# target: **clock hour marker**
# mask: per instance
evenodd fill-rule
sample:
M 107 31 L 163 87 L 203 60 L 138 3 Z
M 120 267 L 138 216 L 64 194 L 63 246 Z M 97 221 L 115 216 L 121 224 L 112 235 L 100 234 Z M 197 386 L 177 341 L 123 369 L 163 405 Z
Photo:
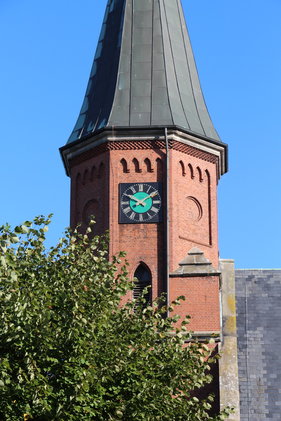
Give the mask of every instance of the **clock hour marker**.
M 136 193 L 136 189 L 132 186 L 130 188 L 134 195 Z
M 153 204 L 157 205 L 155 204 L 161 204 L 161 201 L 159 200 L 154 200 L 156 201 L 153 201 Z
M 151 188 L 153 187 L 149 186 L 146 192 L 147 193 L 148 193 L 153 189 Z
M 143 222 L 143 215 L 141 214 L 139 214 L 139 221 L 142 222 Z
M 157 213 L 159 209 L 155 207 L 153 207 L 152 206 L 151 211 Z
M 130 216 L 128 217 L 133 220 L 135 218 L 136 214 L 135 212 L 132 212 Z
M 143 184 L 139 184 L 139 192 L 143 192 L 143 188 L 144 188 Z
M 129 201 L 122 201 L 121 204 L 122 206 L 127 205 L 131 204 L 130 203 Z
M 123 212 L 127 214 L 130 210 L 131 212 L 131 208 L 130 207 L 126 207 L 128 208 L 123 209 Z

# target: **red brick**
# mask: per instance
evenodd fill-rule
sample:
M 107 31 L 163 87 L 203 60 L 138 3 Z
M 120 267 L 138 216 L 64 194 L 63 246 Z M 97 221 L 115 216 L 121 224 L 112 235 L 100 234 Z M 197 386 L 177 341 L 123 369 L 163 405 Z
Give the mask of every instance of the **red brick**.
M 165 237 L 164 224 L 118 224 L 119 213 L 118 192 L 119 183 L 160 182 L 165 186 L 165 149 L 151 149 L 148 144 L 146 148 L 135 150 L 130 148 L 129 142 L 124 150 L 111 148 L 100 150 L 97 155 L 94 151 L 73 162 L 71 168 L 71 226 L 82 223 L 82 228 L 86 228 L 87 218 L 91 213 L 95 213 L 96 223 L 95 231 L 100 234 L 109 228 L 110 236 L 110 255 L 126 250 L 129 263 L 129 275 L 132 279 L 139 262 L 143 262 L 150 268 L 152 275 L 152 289 L 153 297 L 159 296 L 163 290 Z M 189 148 L 179 147 L 175 141 L 170 153 L 170 195 L 169 199 L 170 221 L 170 272 L 174 271 L 190 249 L 195 246 L 201 249 L 214 266 L 218 267 L 217 210 L 217 157 L 200 151 L 189 153 Z M 170 294 L 172 299 L 184 294 L 188 300 L 176 311 L 182 315 L 191 314 L 191 329 L 204 331 L 219 330 L 220 326 L 219 307 L 219 277 L 205 278 L 170 278 Z M 138 159 L 139 167 L 135 168 L 134 159 Z

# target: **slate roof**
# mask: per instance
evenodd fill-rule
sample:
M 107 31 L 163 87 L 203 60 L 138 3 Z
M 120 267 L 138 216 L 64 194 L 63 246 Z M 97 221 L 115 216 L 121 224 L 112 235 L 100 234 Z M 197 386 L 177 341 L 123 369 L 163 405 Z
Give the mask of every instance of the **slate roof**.
M 240 393 L 240 411 L 241 421 L 252 421 L 281 420 L 281 414 L 281 310 L 281 269 L 245 269 L 235 271 L 237 318 L 238 358 Z
M 125 127 L 176 126 L 198 135 L 218 141 L 219 137 L 210 118 L 204 99 L 199 80 L 180 0 L 108 0 L 105 15 L 85 97 L 76 125 L 70 137 L 69 142 L 75 141 L 106 127 Z

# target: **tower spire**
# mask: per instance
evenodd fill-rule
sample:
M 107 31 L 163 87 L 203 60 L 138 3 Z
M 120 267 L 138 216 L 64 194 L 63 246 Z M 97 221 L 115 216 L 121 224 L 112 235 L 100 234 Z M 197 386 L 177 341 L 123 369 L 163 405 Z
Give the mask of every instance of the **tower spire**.
M 177 311 L 180 315 L 190 314 L 191 318 L 190 329 L 205 337 L 211 337 L 220 333 L 220 276 L 218 266 L 217 185 L 219 177 L 227 171 L 227 145 L 221 142 L 212 123 L 204 101 L 180 0 L 108 0 L 100 37 L 83 105 L 79 117 L 68 144 L 60 149 L 67 173 L 71 179 L 71 227 L 80 226 L 81 233 L 87 230 L 90 216 L 95 215 L 94 235 L 110 231 L 109 256 L 125 249 L 129 264 L 129 278 L 135 281 L 133 298 L 138 295 L 140 287 L 149 285 L 152 299 L 165 292 L 169 303 L 182 294 L 188 298 Z
M 171 126 L 182 128 L 192 134 L 216 141 L 220 140 L 209 115 L 201 88 L 180 0 L 108 0 L 105 15 L 85 97 L 77 122 L 68 142 L 72 142 L 94 133 L 100 129 L 113 127 L 132 128 Z

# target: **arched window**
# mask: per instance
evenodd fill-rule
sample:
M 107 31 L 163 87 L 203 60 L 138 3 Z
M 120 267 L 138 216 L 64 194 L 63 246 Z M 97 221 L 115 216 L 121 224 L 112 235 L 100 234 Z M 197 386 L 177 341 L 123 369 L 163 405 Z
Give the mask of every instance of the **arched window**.
M 135 167 L 135 172 L 139 173 L 143 171 L 141 169 L 140 166 L 139 162 L 135 157 L 132 161 Z
M 158 180 L 161 179 L 161 178 L 163 174 L 163 164 L 161 158 L 157 158 L 156 160 L 157 170 L 157 174 Z
M 144 164 L 145 162 L 147 172 L 153 172 L 153 171 L 150 159 L 146 158 L 144 161 Z
M 120 162 L 122 166 L 123 170 L 123 173 L 129 173 L 130 171 L 128 167 L 127 161 L 123 158 L 122 158 Z
M 76 187 L 79 188 L 81 184 L 82 180 L 81 174 L 79 172 L 76 177 Z
M 185 166 L 182 160 L 180 161 L 179 162 L 181 170 L 182 176 L 185 176 L 186 175 Z
M 93 166 L 91 172 L 91 178 L 90 176 L 91 181 L 95 179 L 94 178 L 96 177 L 96 168 L 97 167 Z
M 197 167 L 197 171 L 199 176 L 199 181 L 202 182 L 203 180 L 202 172 L 200 168 L 201 167 Z
M 194 179 L 194 172 L 193 168 L 191 164 L 188 164 L 188 165 L 190 172 L 191 179 Z
M 89 178 L 89 173 L 87 168 L 84 173 L 83 178 L 82 184 L 84 185 L 88 182 Z
M 101 162 L 99 168 L 98 173 L 98 177 L 99 179 L 103 177 L 104 175 L 105 170 L 105 166 L 103 162 Z
M 151 277 L 151 273 L 147 266 L 142 263 L 137 267 L 137 268 L 134 274 L 135 279 L 133 293 L 133 299 L 138 300 L 141 296 L 145 288 L 151 287 Z M 146 304 L 149 304 L 151 301 L 151 288 L 149 288 L 148 292 L 145 296 Z

